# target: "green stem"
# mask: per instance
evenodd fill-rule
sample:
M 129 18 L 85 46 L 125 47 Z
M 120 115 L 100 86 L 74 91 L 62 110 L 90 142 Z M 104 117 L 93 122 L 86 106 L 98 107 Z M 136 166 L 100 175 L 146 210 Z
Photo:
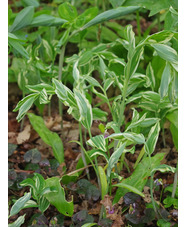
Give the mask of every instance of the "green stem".
M 81 146 L 82 148 L 83 146 L 83 142 L 82 131 L 82 127 L 80 121 L 79 123 L 79 129 L 80 139 Z M 84 151 L 82 149 L 81 147 L 81 150 L 81 154 L 83 162 L 85 167 L 87 167 L 87 164 Z M 86 168 L 86 171 L 88 179 L 90 180 L 89 170 L 90 169 Z
M 150 191 L 151 197 L 153 208 L 155 212 L 155 214 L 156 214 L 158 219 L 159 219 L 159 215 L 157 211 L 156 205 L 153 195 L 153 184 L 154 184 L 153 180 L 154 174 L 151 175 L 150 186 Z
M 59 60 L 59 69 L 58 80 L 60 80 L 61 82 L 62 78 L 62 71 L 64 60 L 65 51 L 66 47 L 66 44 L 64 44 L 61 49 Z M 59 99 L 58 103 L 59 107 L 59 113 L 61 117 L 61 127 L 62 139 L 63 137 L 63 105 Z
M 177 186 L 178 178 L 178 165 L 177 163 L 176 171 L 174 176 L 174 180 L 173 187 L 172 196 L 170 197 L 174 198 L 175 196 Z
M 122 124 L 122 119 L 124 114 L 125 106 L 125 100 L 127 92 L 129 79 L 129 77 L 130 76 L 126 77 L 124 84 L 122 96 L 122 102 L 120 108 L 120 113 L 118 125 L 120 128 Z
M 137 27 L 138 32 L 139 42 L 141 39 L 141 32 L 140 19 L 139 10 L 137 10 L 136 13 Z
M 25 119 L 25 115 L 21 121 L 20 128 L 20 133 L 23 129 Z M 23 90 L 22 94 L 22 98 L 26 97 L 25 96 L 25 92 Z

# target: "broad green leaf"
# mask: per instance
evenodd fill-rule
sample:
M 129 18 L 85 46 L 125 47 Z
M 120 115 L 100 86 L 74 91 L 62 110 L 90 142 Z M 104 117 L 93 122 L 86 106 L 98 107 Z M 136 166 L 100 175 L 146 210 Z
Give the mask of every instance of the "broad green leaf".
M 110 0 L 108 1 L 112 4 L 113 8 L 115 8 L 120 6 L 127 0 Z
M 56 18 L 50 15 L 45 14 L 41 14 L 43 15 L 40 15 L 34 18 L 33 19 L 30 25 L 34 27 L 41 26 L 54 26 L 61 25 L 69 21 L 60 18 Z
M 139 134 L 132 132 L 126 132 L 122 133 L 114 133 L 107 137 L 107 138 L 111 138 L 114 139 L 119 140 L 121 139 L 130 141 L 132 145 L 133 143 L 135 144 L 143 144 L 145 143 L 145 139 L 143 135 L 144 134 Z
M 107 151 L 106 147 L 106 143 L 103 135 L 98 135 L 94 137 L 93 137 L 87 141 L 87 144 L 93 147 L 94 148 L 100 149 L 101 150 L 105 152 Z
M 125 188 L 132 192 L 137 194 L 143 197 L 145 197 L 143 193 L 134 187 L 130 185 L 128 185 L 122 182 L 123 183 L 120 183 L 112 185 L 114 188 L 115 186 L 118 187 Z
M 120 17 L 131 13 L 137 10 L 138 9 L 140 8 L 135 6 L 134 6 L 131 6 L 127 7 L 120 7 L 116 9 L 112 9 L 104 12 L 100 14 L 86 24 L 80 29 L 83 30 L 89 27 L 103 22 L 106 21 Z
M 92 112 L 92 108 L 89 102 L 86 98 L 85 95 L 78 90 L 76 89 L 74 89 L 75 99 L 76 99 L 80 114 L 80 120 L 84 127 L 88 129 L 90 129 L 92 124 L 93 116 Z
M 146 119 L 138 125 L 141 127 L 149 127 L 153 125 L 158 121 L 160 120 L 157 118 L 146 118 Z
M 159 120 L 151 129 L 148 135 L 147 142 L 146 140 L 145 147 L 145 151 L 148 153 L 146 154 L 150 154 L 150 155 L 154 152 L 155 148 L 159 135 L 160 127 L 160 125 Z
M 160 94 L 161 98 L 163 98 L 167 95 L 170 81 L 171 81 L 171 67 L 169 63 L 167 62 L 162 75 L 160 87 Z
M 134 34 L 132 25 L 127 25 L 124 30 L 124 36 L 125 40 L 129 43 L 128 50 L 128 59 L 131 59 L 135 46 L 135 32 Z
M 25 42 L 27 40 L 23 39 L 20 39 L 20 37 L 12 33 L 8 32 L 8 36 L 9 40 L 10 38 L 15 40 Z
M 28 200 L 25 204 L 23 208 L 23 209 L 27 208 L 38 207 L 38 205 L 35 201 L 31 200 Z
M 154 43 L 164 44 L 170 41 L 174 35 L 174 33 L 170 31 L 166 31 L 165 30 L 158 32 L 149 36 L 144 40 L 141 42 L 144 44 L 156 44 Z
M 106 122 L 107 120 L 108 113 L 98 108 L 92 108 L 93 118 L 93 120 L 100 120 Z
M 18 13 L 11 27 L 10 28 L 10 32 L 14 32 L 23 28 L 31 24 L 32 19 L 34 14 L 34 8 L 33 6 L 29 6 L 25 8 Z
M 58 211 L 66 216 L 72 216 L 74 211 L 74 206 L 73 201 L 68 202 L 65 198 L 65 192 L 63 187 L 61 187 L 60 180 L 58 177 L 54 177 L 46 179 L 46 186 L 49 187 L 55 186 L 57 190 L 57 192 L 50 192 L 44 195 L 49 202 L 56 207 Z
M 108 177 L 110 177 L 111 171 L 114 166 L 118 161 L 120 157 L 124 151 L 124 149 L 126 145 L 126 143 L 123 144 L 115 151 L 114 152 L 111 156 L 108 163 L 107 174 Z
M 20 210 L 23 209 L 23 208 L 27 201 L 29 201 L 31 197 L 31 192 L 27 193 L 25 193 L 25 195 L 17 200 L 12 207 L 10 211 L 10 216 L 12 216 L 18 213 L 19 213 Z
M 21 0 L 22 2 L 28 6 L 40 7 L 38 6 L 40 5 L 39 2 L 36 0 Z
M 78 84 L 80 76 L 80 75 L 79 71 L 77 67 L 78 65 L 78 61 L 76 61 L 73 66 L 73 77 L 76 84 Z
M 143 53 L 143 49 L 144 51 L 143 47 L 139 46 L 140 47 L 136 47 L 135 50 L 134 50 L 132 55 L 131 55 L 129 60 L 127 64 L 126 65 L 124 72 L 125 76 L 127 77 L 125 78 L 131 78 L 133 76 L 137 69 L 142 55 Z
M 39 194 L 40 194 L 43 189 L 45 186 L 45 181 L 42 175 L 37 173 L 34 173 L 33 181 L 34 179 L 36 189 Z
M 153 174 L 157 171 L 160 171 L 161 173 L 170 172 L 175 173 L 176 169 L 176 168 L 170 166 L 165 164 L 161 164 L 163 165 L 158 166 L 151 171 L 151 174 Z
M 62 4 L 58 7 L 58 13 L 61 18 L 71 22 L 72 21 L 76 18 L 78 14 L 77 15 L 77 11 L 76 8 L 69 3 L 67 2 L 66 2 Z
M 176 51 L 171 47 L 167 45 L 161 44 L 151 44 L 151 45 L 156 51 L 159 56 L 165 60 L 170 62 L 171 63 L 177 64 L 178 60 L 178 56 Z
M 77 103 L 73 93 L 72 92 L 69 88 L 62 84 L 63 83 L 53 78 L 52 81 L 54 85 L 55 89 L 55 92 L 59 99 L 66 105 L 72 107 L 77 107 Z
M 109 160 L 108 157 L 106 153 L 100 150 L 92 150 L 93 152 L 90 156 L 91 158 L 95 156 L 103 156 L 107 162 L 108 164 Z
M 25 220 L 25 216 L 27 214 L 22 215 L 24 216 L 17 217 L 19 218 L 14 222 L 10 224 L 8 224 L 8 227 L 19 227 L 23 224 Z
M 46 93 L 45 87 L 40 93 L 39 99 L 39 103 L 42 104 L 47 104 L 51 101 L 48 99 L 47 91 Z
M 57 133 L 51 132 L 46 126 L 43 119 L 42 118 L 31 113 L 26 114 L 28 115 L 30 122 L 34 129 L 39 135 L 43 141 L 47 144 L 52 147 L 54 155 L 54 156 L 59 162 L 60 163 L 64 162 L 64 152 L 62 140 L 60 138 Z
M 102 199 L 103 201 L 104 197 L 107 193 L 107 179 L 104 169 L 100 166 L 98 166 L 98 169 L 100 178 L 101 186 L 101 190 Z
M 85 52 L 80 56 L 79 61 L 79 65 L 84 65 L 91 62 L 92 57 L 93 59 L 93 55 L 92 51 L 87 51 Z
M 19 41 L 18 41 L 15 39 L 9 38 L 8 40 L 8 44 L 13 48 L 24 57 L 27 59 L 29 59 L 29 55 L 25 48 L 24 49 L 23 45 L 20 44 Z
M 93 8 L 86 9 L 83 13 L 76 18 L 75 23 L 75 27 L 81 27 L 86 23 L 87 23 L 95 17 L 96 17 L 98 12 L 98 8 L 97 7 L 93 7 Z
M 15 112 L 19 110 L 19 111 L 18 115 L 16 119 L 19 121 L 17 122 L 21 121 L 21 120 L 25 115 L 27 112 L 31 107 L 35 100 L 38 98 L 39 94 L 33 94 L 29 95 L 24 98 L 20 101 L 19 101 L 17 105 L 13 111 Z
M 41 92 L 44 88 L 46 90 L 47 94 L 55 94 L 54 88 L 50 85 L 49 84 L 41 83 L 40 84 L 32 85 L 28 85 L 26 86 L 30 91 L 35 92 Z
M 90 76 L 86 76 L 85 78 L 86 82 L 87 80 L 91 86 L 94 86 L 101 87 L 100 83 L 95 79 L 94 78 Z
M 149 161 L 149 157 L 143 159 L 137 166 L 131 176 L 125 179 L 120 183 L 123 183 L 129 185 L 137 189 L 142 192 L 147 181 L 149 176 L 151 175 L 151 170 L 155 168 L 160 165 L 160 163 L 163 158 L 165 154 L 163 153 L 159 153 L 152 157 L 151 158 L 151 164 Z M 113 204 L 117 203 L 121 197 L 125 195 L 125 194 L 130 191 L 127 189 L 119 188 L 116 193 L 115 197 L 114 198 Z
M 147 77 L 150 79 L 152 91 L 154 91 L 155 87 L 155 79 L 154 72 L 152 67 L 151 62 L 150 62 L 147 67 L 146 72 Z
M 138 127 L 146 118 L 146 114 L 147 116 L 146 112 L 140 119 L 137 119 L 133 118 L 131 124 L 127 127 L 126 131 L 128 131 L 130 129 Z
M 38 201 L 39 205 L 38 209 L 39 207 L 39 209 L 42 213 L 45 212 L 48 207 L 49 207 L 50 203 L 49 202 L 45 197 L 41 196 L 39 199 L 39 203 Z

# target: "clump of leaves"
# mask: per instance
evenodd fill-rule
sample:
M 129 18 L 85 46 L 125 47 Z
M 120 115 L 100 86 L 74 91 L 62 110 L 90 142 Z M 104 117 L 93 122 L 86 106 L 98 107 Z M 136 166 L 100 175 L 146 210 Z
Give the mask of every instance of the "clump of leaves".
M 92 223 L 94 222 L 94 218 L 90 215 L 88 213 L 86 210 L 82 210 L 80 211 L 74 215 L 73 214 L 72 220 L 74 224 L 73 226 L 76 227 L 80 227 L 84 224 L 88 223 Z
M 90 200 L 96 201 L 100 198 L 101 194 L 99 190 L 95 185 L 91 184 L 88 180 L 84 179 L 82 179 L 77 182 L 77 192 L 80 194 L 85 194 L 85 199 Z
M 129 213 L 124 216 L 130 221 L 130 222 L 134 224 L 147 223 L 151 222 L 155 217 L 155 213 L 153 209 L 151 208 L 146 208 L 145 205 L 144 201 L 142 200 L 140 196 L 132 192 L 129 192 L 125 194 L 124 198 L 124 202 L 125 204 L 130 206 L 129 209 Z
M 39 163 L 41 160 L 41 153 L 37 150 L 39 149 L 33 148 L 35 149 L 28 150 L 24 155 L 24 159 L 26 162 L 30 162 L 36 164 L 34 163 Z
M 99 226 L 104 227 L 111 227 L 112 225 L 112 220 L 111 220 L 108 218 L 103 218 L 105 219 L 101 219 L 98 223 Z

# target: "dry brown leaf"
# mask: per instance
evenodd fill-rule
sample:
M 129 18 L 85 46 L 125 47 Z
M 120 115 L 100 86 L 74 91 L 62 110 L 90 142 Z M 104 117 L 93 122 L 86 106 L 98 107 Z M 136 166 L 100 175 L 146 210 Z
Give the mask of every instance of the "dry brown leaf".
M 10 143 L 17 144 L 17 140 L 16 140 L 18 133 L 12 132 L 8 132 L 8 143 Z
M 152 202 L 151 201 L 150 188 L 147 186 L 144 187 L 144 192 L 143 192 L 145 196 L 144 201 L 148 203 Z
M 26 126 L 23 131 L 18 134 L 17 139 L 17 144 L 22 144 L 26 141 L 29 140 L 30 137 L 31 125 L 26 125 Z
M 101 207 L 103 205 L 99 204 L 96 204 L 96 207 L 94 208 L 89 209 L 88 213 L 91 215 L 96 215 L 100 213 Z
M 104 198 L 105 199 L 100 201 L 100 202 L 103 206 L 104 204 L 105 209 L 107 210 L 111 210 L 112 208 L 112 203 L 111 199 L 112 201 L 112 197 L 108 195 L 105 195 Z
M 121 215 L 117 215 L 117 216 L 113 224 L 112 223 L 112 227 L 121 227 L 124 223 L 122 219 Z

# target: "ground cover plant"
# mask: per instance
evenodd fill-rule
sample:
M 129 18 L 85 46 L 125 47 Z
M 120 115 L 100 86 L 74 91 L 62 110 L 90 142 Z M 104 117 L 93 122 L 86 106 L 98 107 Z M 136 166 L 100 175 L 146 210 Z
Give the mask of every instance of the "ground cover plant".
M 9 57 L 9 135 L 8 154 L 9 168 L 8 173 L 9 185 L 9 226 L 114 226 L 178 226 L 178 183 L 177 178 L 178 166 L 177 162 L 178 142 L 178 4 L 176 0 L 168 1 L 109 0 L 95 1 L 88 0 L 74 1 L 53 0 L 53 1 L 24 0 L 9 1 L 8 33 Z

